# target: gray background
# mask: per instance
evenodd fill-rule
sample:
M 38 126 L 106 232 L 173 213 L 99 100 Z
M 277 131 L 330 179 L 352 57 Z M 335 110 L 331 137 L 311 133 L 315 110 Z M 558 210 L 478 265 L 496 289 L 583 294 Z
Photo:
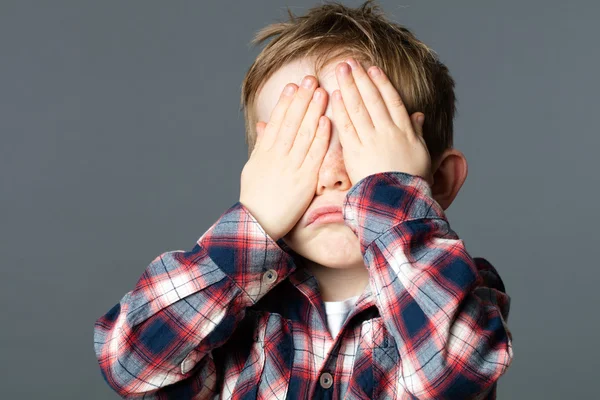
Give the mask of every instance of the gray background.
M 285 4 L 301 15 L 314 1 L 69 1 L 0 1 L 0 145 L 2 275 L 0 281 L 1 330 L 0 339 L 2 398 L 117 399 L 102 379 L 93 354 L 93 322 L 112 307 L 132 287 L 151 260 L 164 251 L 192 248 L 198 237 L 239 197 L 239 176 L 246 159 L 242 115 L 239 110 L 240 84 L 258 50 L 247 47 L 253 33 L 266 24 L 285 17 Z M 499 270 L 513 301 L 509 324 L 514 337 L 514 362 L 499 384 L 499 399 L 574 399 L 594 397 L 599 354 L 597 298 L 599 219 L 597 163 L 598 135 L 598 3 L 554 1 L 443 2 L 380 1 L 389 17 L 413 30 L 419 38 L 436 50 L 456 79 L 459 113 L 456 120 L 456 146 L 466 154 L 470 167 L 469 177 L 448 213 L 451 224 L 465 242 L 471 255 L 487 257 Z

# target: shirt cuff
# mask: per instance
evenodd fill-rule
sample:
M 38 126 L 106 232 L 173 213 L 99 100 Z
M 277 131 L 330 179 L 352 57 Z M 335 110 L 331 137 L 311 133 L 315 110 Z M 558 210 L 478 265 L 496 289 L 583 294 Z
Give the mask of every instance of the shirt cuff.
M 410 220 L 425 218 L 446 218 L 443 209 L 432 197 L 430 185 L 421 177 L 401 172 L 392 171 L 373 174 L 366 177 L 357 182 L 346 195 L 343 208 L 343 213 L 346 224 L 352 229 L 359 239 L 363 254 L 372 242 L 378 237 L 400 223 Z
M 206 249 L 211 260 L 255 302 L 259 300 L 268 290 L 282 281 L 295 269 L 295 265 L 291 250 L 282 240 L 276 241 L 267 234 L 262 227 L 243 204 L 238 201 L 221 215 L 209 231 L 199 239 L 199 244 Z

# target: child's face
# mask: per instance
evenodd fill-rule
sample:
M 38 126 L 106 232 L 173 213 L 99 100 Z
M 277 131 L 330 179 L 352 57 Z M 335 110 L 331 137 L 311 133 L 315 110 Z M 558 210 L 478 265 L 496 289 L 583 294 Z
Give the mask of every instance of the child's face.
M 284 241 L 297 253 L 309 260 L 324 266 L 332 268 L 346 268 L 364 266 L 358 239 L 351 229 L 342 222 L 316 223 L 306 226 L 306 214 L 313 209 L 327 205 L 334 205 L 342 207 L 345 196 L 352 185 L 345 168 L 338 130 L 332 119 L 331 102 L 329 98 L 325 114 L 330 119 L 332 128 L 330 144 L 319 171 L 317 185 L 313 200 L 303 216 L 288 234 L 284 237 Z M 258 121 L 268 122 L 272 111 L 276 104 L 285 85 L 291 82 L 300 85 L 301 80 L 307 75 L 317 76 L 319 86 L 326 90 L 329 95 L 335 90 L 339 88 L 335 73 L 335 67 L 342 59 L 331 62 L 323 68 L 319 76 L 315 75 L 314 62 L 310 59 L 304 58 L 284 65 L 267 80 L 258 95 L 256 102 L 256 109 Z

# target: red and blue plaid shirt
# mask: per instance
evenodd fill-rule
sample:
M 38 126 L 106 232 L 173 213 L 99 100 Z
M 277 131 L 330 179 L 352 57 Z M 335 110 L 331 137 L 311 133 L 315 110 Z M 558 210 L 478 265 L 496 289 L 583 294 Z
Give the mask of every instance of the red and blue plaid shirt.
M 123 398 L 139 399 L 496 399 L 496 383 L 513 359 L 512 336 L 507 326 L 510 300 L 494 267 L 483 258 L 472 258 L 448 222 L 440 205 L 432 199 L 430 187 L 422 178 L 399 172 L 386 172 L 367 176 L 347 192 L 343 207 L 344 222 L 357 234 L 370 280 L 335 339 L 329 333 L 324 307 L 315 278 L 294 262 L 297 255 L 282 240 L 274 241 L 240 202 L 233 205 L 199 238 L 192 250 L 166 252 L 151 261 L 132 291 L 95 323 L 94 348 L 104 379 Z

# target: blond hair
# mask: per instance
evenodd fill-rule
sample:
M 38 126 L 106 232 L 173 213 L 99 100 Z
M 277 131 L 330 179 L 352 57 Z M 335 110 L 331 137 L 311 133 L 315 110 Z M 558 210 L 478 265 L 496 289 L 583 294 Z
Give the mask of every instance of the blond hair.
M 244 111 L 246 126 L 246 140 L 249 156 L 256 141 L 255 125 L 257 121 L 255 106 L 256 97 L 263 84 L 281 67 L 300 58 L 315 56 L 316 75 L 329 61 L 343 57 L 352 56 L 369 65 L 377 65 L 384 71 L 400 94 L 409 114 L 421 110 L 425 115 L 423 131 L 425 140 L 432 159 L 436 160 L 447 148 L 452 147 L 453 123 L 456 108 L 455 104 L 454 81 L 445 65 L 440 62 L 435 52 L 415 37 L 407 28 L 388 20 L 372 0 L 367 0 L 361 7 L 350 8 L 334 1 L 312 8 L 303 16 L 294 16 L 288 7 L 289 20 L 269 25 L 257 32 L 251 44 L 256 45 L 273 38 L 260 53 L 247 72 L 242 84 L 241 97 L 241 107 Z

